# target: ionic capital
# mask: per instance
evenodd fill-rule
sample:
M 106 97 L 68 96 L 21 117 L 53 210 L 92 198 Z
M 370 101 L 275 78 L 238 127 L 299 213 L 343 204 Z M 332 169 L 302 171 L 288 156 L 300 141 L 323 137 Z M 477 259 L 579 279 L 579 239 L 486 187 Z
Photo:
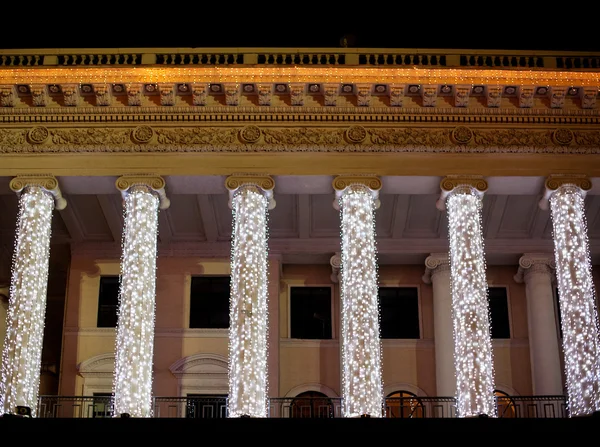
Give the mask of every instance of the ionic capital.
M 225 184 L 226 187 L 229 191 L 229 207 L 232 208 L 232 200 L 234 195 L 241 187 L 251 185 L 260 189 L 268 200 L 268 209 L 271 210 L 275 208 L 276 204 L 273 194 L 275 183 L 273 178 L 267 175 L 257 174 L 234 174 L 227 177 Z
M 432 284 L 432 277 L 438 273 L 450 270 L 450 261 L 448 253 L 433 253 L 425 259 L 425 263 L 426 269 L 422 279 L 424 283 L 428 284 Z
M 586 193 L 591 189 L 592 183 L 586 175 L 582 174 L 552 174 L 546 180 L 544 186 L 545 188 L 544 195 L 539 203 L 539 207 L 544 210 L 547 210 L 550 197 L 558 190 L 564 187 L 569 186 L 578 188 L 583 196 L 585 197 Z
M 486 180 L 481 176 L 473 175 L 451 175 L 444 177 L 440 183 L 441 193 L 436 205 L 439 210 L 444 210 L 445 208 L 446 199 L 453 193 L 458 193 L 473 192 L 481 198 L 487 190 L 488 184 Z
M 337 252 L 330 258 L 330 264 L 332 269 L 332 273 L 330 277 L 333 283 L 338 283 L 340 282 L 341 266 L 341 253 Z
M 138 174 L 136 175 L 125 175 L 118 178 L 115 184 L 117 189 L 121 191 L 123 198 L 125 199 L 131 188 L 137 186 L 147 187 L 150 191 L 156 193 L 160 200 L 160 209 L 167 209 L 170 205 L 170 200 L 167 198 L 165 190 L 165 180 L 160 176 L 152 174 Z
M 64 209 L 67 205 L 67 201 L 62 196 L 57 179 L 51 175 L 22 175 L 15 177 L 11 180 L 9 185 L 10 189 L 20 195 L 24 188 L 31 186 L 38 186 L 53 195 L 55 204 L 55 209 L 60 210 Z
M 339 200 L 347 189 L 356 185 L 361 185 L 365 187 L 370 191 L 375 204 L 375 209 L 378 209 L 380 205 L 379 196 L 379 192 L 382 186 L 382 183 L 379 177 L 370 175 L 340 175 L 333 180 L 332 185 L 335 191 L 336 198 L 333 203 L 333 207 L 337 210 L 339 210 Z
M 537 273 L 548 275 L 548 276 L 551 281 L 554 277 L 555 263 L 554 255 L 550 253 L 535 253 L 533 254 L 529 253 L 527 254 L 523 254 L 519 260 L 519 266 L 517 274 L 514 277 L 515 282 L 520 283 L 526 282 L 530 274 Z

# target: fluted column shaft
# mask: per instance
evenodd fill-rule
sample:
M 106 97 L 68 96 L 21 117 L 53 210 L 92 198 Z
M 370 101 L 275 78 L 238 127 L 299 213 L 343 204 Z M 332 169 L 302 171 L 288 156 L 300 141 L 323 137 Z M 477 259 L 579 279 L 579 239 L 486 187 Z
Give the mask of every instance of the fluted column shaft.
M 587 415 L 600 410 L 600 326 L 598 318 L 589 252 L 584 203 L 585 191 L 575 183 L 566 182 L 556 188 L 549 198 L 552 220 L 555 251 L 556 273 L 558 284 L 561 315 L 566 382 L 568 395 L 569 412 L 571 416 Z
M 13 262 L 5 336 L 2 357 L 2 372 L 0 384 L 0 409 L 3 413 L 18 414 L 17 407 L 29 407 L 32 417 L 36 416 L 40 377 L 42 349 L 45 321 L 49 264 L 52 214 L 56 204 L 56 209 L 63 209 L 67 202 L 60 195 L 56 178 L 37 178 L 21 179 L 17 177 L 11 181 L 10 188 L 19 194 L 19 212 L 16 231 L 16 240 Z
M 126 414 L 132 417 L 151 417 L 153 413 L 152 398 L 154 333 L 158 218 L 159 208 L 168 208 L 168 199 L 164 198 L 164 180 L 159 177 L 147 178 L 133 178 L 121 177 L 116 182 L 117 188 L 121 190 L 124 200 L 124 224 L 122 238 L 122 250 L 118 318 L 117 322 L 115 356 L 115 367 L 113 381 L 114 403 L 114 416 L 119 417 Z
M 561 371 L 559 342 L 552 281 L 554 274 L 552 255 L 523 255 L 519 261 L 520 267 L 515 279 L 519 282 L 525 282 L 526 290 L 528 329 L 533 391 L 533 395 L 563 395 L 563 388 Z
M 433 254 L 428 257 L 425 262 L 427 269 L 423 278 L 424 282 L 432 284 L 433 294 L 434 331 L 437 397 L 454 397 L 456 393 L 456 380 L 453 351 L 454 351 L 451 283 L 449 255 L 445 254 Z
M 233 214 L 229 343 L 229 384 L 228 407 L 229 417 L 247 417 L 262 418 L 267 417 L 268 405 L 268 377 L 269 371 L 267 357 L 269 313 L 268 252 L 268 210 L 276 206 L 271 194 L 274 184 L 270 178 L 257 179 L 253 182 L 235 179 L 231 177 L 226 181 L 230 192 L 230 204 Z
M 344 188 L 337 189 L 341 223 L 341 276 L 342 384 L 343 410 L 344 417 L 383 417 L 383 390 L 381 364 L 381 348 L 379 336 L 378 282 L 376 253 L 374 212 L 379 204 L 376 193 L 364 183 L 348 183 Z

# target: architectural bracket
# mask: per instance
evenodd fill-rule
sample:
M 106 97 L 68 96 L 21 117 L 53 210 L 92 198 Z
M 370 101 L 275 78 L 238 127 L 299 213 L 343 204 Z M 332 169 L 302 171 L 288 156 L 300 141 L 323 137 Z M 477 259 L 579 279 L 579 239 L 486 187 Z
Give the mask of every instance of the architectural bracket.
M 11 190 L 15 192 L 20 196 L 22 190 L 29 186 L 38 186 L 42 188 L 53 195 L 55 204 L 55 209 L 62 210 L 67 206 L 67 201 L 63 197 L 59 187 L 58 181 L 53 175 L 21 175 L 13 178 L 10 182 L 9 186 Z
M 547 178 L 544 185 L 545 189 L 544 194 L 539 203 L 540 209 L 547 211 L 550 197 L 553 193 L 562 186 L 569 184 L 578 187 L 585 198 L 587 191 L 591 189 L 592 183 L 586 175 L 570 174 L 553 174 Z

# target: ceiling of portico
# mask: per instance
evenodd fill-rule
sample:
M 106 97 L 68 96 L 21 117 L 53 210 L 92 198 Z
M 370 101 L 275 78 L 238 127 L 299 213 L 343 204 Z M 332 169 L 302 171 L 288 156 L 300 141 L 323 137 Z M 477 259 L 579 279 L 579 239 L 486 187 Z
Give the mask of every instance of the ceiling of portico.
M 269 214 L 269 246 L 271 252 L 281 254 L 284 263 L 328 263 L 332 255 L 340 249 L 339 228 L 339 213 L 332 207 L 335 196 L 331 176 L 275 176 L 274 198 L 278 204 Z M 382 177 L 381 206 L 376 213 L 376 226 L 380 264 L 405 264 L 422 263 L 429 253 L 446 251 L 448 246 L 446 213 L 436 208 L 441 177 Z M 203 256 L 229 256 L 231 238 L 232 217 L 224 176 L 167 176 L 165 189 L 171 203 L 169 208 L 159 213 L 159 254 L 189 254 Z M 544 177 L 492 177 L 487 179 L 489 187 L 484 196 L 482 213 L 487 262 L 491 264 L 516 264 L 521 254 L 528 252 L 553 252 L 550 212 L 538 206 L 543 193 Z M 69 246 L 79 250 L 97 250 L 118 255 L 123 219 L 121 194 L 115 187 L 116 177 L 71 177 L 57 177 L 62 193 L 69 203 L 66 208 L 54 213 L 52 228 L 54 259 L 60 264 L 60 254 L 67 254 Z M 0 231 L 2 247 L 0 254 L 0 277 L 6 282 L 9 275 L 19 198 L 8 187 L 10 177 L 0 177 Z M 591 250 L 594 264 L 600 262 L 600 179 L 592 179 L 593 186 L 586 196 L 586 209 Z

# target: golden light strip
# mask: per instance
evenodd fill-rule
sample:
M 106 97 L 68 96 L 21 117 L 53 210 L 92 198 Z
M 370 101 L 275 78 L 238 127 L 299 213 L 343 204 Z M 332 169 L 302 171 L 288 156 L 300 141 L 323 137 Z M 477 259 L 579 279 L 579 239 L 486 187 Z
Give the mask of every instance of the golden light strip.
M 600 85 L 600 72 L 584 72 L 551 70 L 487 69 L 423 68 L 419 67 L 401 68 L 370 67 L 366 68 L 344 67 L 301 67 L 297 66 L 275 67 L 178 67 L 129 67 L 49 68 L 41 67 L 19 68 L 0 68 L 0 84 L 109 83 L 217 83 L 248 83 L 252 82 L 275 83 L 306 82 L 373 83 L 402 83 L 435 84 L 441 83 L 456 84 L 473 84 L 569 86 L 573 85 L 590 86 Z

